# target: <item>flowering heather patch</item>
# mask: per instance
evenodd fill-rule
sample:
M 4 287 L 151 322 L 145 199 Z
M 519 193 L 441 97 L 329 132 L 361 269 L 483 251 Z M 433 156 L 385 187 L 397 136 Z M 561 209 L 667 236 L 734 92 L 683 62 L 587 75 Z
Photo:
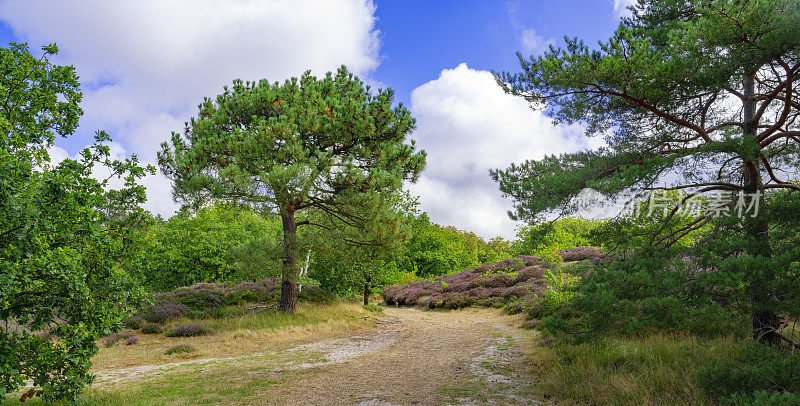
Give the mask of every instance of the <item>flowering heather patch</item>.
M 445 292 L 458 292 L 468 290 L 472 280 L 476 279 L 478 278 L 474 278 L 468 281 L 452 283 L 448 284 L 443 290 Z
M 190 286 L 177 288 L 171 291 L 152 294 L 152 304 L 146 308 L 144 312 L 136 316 L 148 322 L 162 324 L 166 321 L 184 316 L 196 318 L 216 317 L 215 314 L 223 314 L 225 306 L 241 305 L 247 303 L 255 303 L 274 302 L 278 300 L 280 293 L 280 282 L 273 279 L 264 279 L 256 282 L 222 283 L 198 283 Z M 307 294 L 299 298 L 312 300 L 323 295 L 310 296 Z M 314 287 L 308 287 L 310 292 Z
M 431 296 L 431 292 L 420 287 L 412 287 L 406 291 L 404 301 L 408 303 L 415 303 L 421 298 L 427 296 Z
M 135 336 L 128 337 L 125 341 L 125 345 L 134 345 L 138 343 L 139 341 L 139 337 L 134 335 Z
M 521 311 L 523 302 L 549 290 L 546 278 L 546 270 L 553 265 L 544 261 L 539 257 L 527 255 L 521 255 L 494 264 L 482 265 L 474 268 L 428 280 L 419 280 L 404 284 L 385 287 L 383 293 L 385 302 L 390 305 L 413 306 L 454 309 L 473 305 L 488 306 L 517 306 Z M 578 247 L 559 251 L 564 261 L 579 261 L 591 259 L 604 255 L 599 249 L 591 247 Z
M 591 259 L 605 255 L 600 249 L 592 247 L 584 246 L 580 247 L 572 248 L 570 249 L 560 250 L 559 253 L 565 262 L 586 260 Z
M 140 315 L 136 315 L 123 319 L 123 324 L 126 328 L 134 330 L 139 329 L 140 329 L 144 322 L 144 318 Z
M 106 336 L 103 340 L 103 342 L 106 347 L 110 347 L 115 345 L 121 340 L 126 340 L 135 335 L 130 332 L 116 332 Z
M 200 324 L 183 324 L 173 328 L 165 334 L 168 337 L 191 337 L 212 334 L 212 330 L 205 326 Z
M 522 269 L 518 271 L 517 275 L 514 280 L 513 284 L 516 285 L 531 279 L 543 279 L 544 275 L 545 268 L 541 266 L 530 266 Z
M 188 313 L 190 309 L 186 306 L 180 303 L 161 301 L 149 306 L 144 313 L 144 319 L 151 323 L 157 323 L 161 324 L 171 319 L 178 318 Z
M 160 324 L 152 323 L 148 322 L 148 323 L 143 324 L 141 328 L 141 333 L 146 334 L 158 334 L 162 332 L 162 328 Z
M 479 297 L 481 298 L 490 296 L 492 292 L 491 290 L 484 288 L 475 288 L 466 292 L 466 296 L 474 298 Z

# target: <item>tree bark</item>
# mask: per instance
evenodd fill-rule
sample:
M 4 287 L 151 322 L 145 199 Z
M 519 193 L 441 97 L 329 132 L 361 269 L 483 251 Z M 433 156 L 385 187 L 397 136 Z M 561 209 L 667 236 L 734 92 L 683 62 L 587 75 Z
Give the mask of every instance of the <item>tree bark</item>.
M 775 311 L 775 304 L 772 298 L 771 288 L 775 277 L 772 269 L 752 269 L 750 282 L 752 318 L 752 337 L 756 340 L 773 345 L 778 344 L 781 338 L 775 333 L 781 323 Z M 758 216 L 744 219 L 744 230 L 751 237 L 746 250 L 748 254 L 754 257 L 761 257 L 770 258 L 772 254 L 768 235 L 769 225 L 763 207 L 759 212 Z M 755 72 L 745 76 L 743 84 L 744 88 L 743 116 L 744 130 L 744 137 L 751 138 L 756 142 L 758 123 L 755 119 L 756 101 L 754 96 L 755 78 Z M 744 192 L 751 196 L 757 193 L 763 196 L 765 191 L 762 180 L 757 157 L 751 157 L 744 165 L 743 182 Z
M 297 300 L 297 287 L 299 275 L 299 269 L 297 260 L 298 254 L 298 247 L 296 231 L 297 227 L 293 211 L 282 211 L 281 215 L 283 231 L 283 248 L 284 254 L 282 272 L 281 299 L 280 297 L 279 311 L 294 313 Z

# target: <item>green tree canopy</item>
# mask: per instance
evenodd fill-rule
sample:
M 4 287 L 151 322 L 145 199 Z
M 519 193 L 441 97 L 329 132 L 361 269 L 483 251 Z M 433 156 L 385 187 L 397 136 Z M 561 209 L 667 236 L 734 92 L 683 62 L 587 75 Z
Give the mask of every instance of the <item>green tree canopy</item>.
M 148 244 L 142 248 L 148 263 L 141 271 L 144 286 L 149 290 L 161 291 L 202 282 L 242 281 L 280 275 L 280 251 L 281 227 L 280 220 L 276 216 L 265 218 L 258 213 L 239 207 L 218 203 L 192 213 L 182 212 L 165 221 L 153 225 L 148 231 Z
M 788 177 L 797 171 L 800 160 L 800 93 L 797 82 L 800 71 L 800 0 L 638 0 L 631 17 L 624 19 L 612 37 L 594 49 L 575 38 L 566 38 L 566 48 L 551 47 L 544 55 L 525 58 L 520 55 L 522 72 L 497 77 L 505 89 L 544 109 L 560 123 L 583 123 L 589 135 L 605 134 L 606 146 L 597 150 L 551 156 L 491 172 L 503 192 L 514 199 L 513 218 L 535 221 L 551 210 L 573 211 L 570 200 L 587 186 L 612 196 L 624 191 L 677 190 L 688 191 L 687 198 L 716 192 L 745 193 L 752 199 L 770 189 L 800 190 Z M 774 341 L 777 322 L 768 289 L 775 274 L 770 269 L 760 269 L 750 281 L 753 309 L 753 335 Z M 771 257 L 766 215 L 742 221 L 744 231 L 755 237 L 745 252 L 754 257 Z M 702 227 L 714 217 L 709 212 L 677 231 L 677 237 Z
M 514 254 L 542 256 L 556 250 L 560 250 L 596 244 L 591 237 L 593 231 L 603 226 L 604 222 L 596 220 L 589 220 L 579 217 L 575 218 L 564 218 L 538 225 L 523 225 L 517 231 L 517 239 L 512 243 Z
M 215 99 L 206 99 L 199 107 L 199 115 L 188 123 L 184 135 L 173 133 L 171 144 L 164 144 L 158 159 L 163 172 L 174 181 L 175 197 L 189 206 L 214 198 L 250 205 L 256 209 L 281 215 L 283 231 L 283 283 L 280 309 L 294 311 L 298 273 L 298 252 L 297 227 L 310 225 L 332 230 L 338 226 L 363 230 L 368 245 L 388 240 L 398 218 L 397 213 L 386 209 L 405 180 L 415 181 L 425 164 L 425 152 L 415 150 L 414 142 L 406 143 L 406 138 L 414 128 L 414 120 L 403 106 L 392 107 L 393 95 L 392 90 L 380 90 L 374 95 L 359 79 L 342 67 L 336 74 L 329 73 L 321 80 L 308 73 L 283 83 L 234 81 L 233 86 Z M 365 244 L 361 239 L 347 239 L 352 244 Z
M 94 145 L 81 151 L 78 158 L 51 164 L 48 152 L 56 137 L 71 134 L 79 123 L 81 94 L 74 67 L 52 65 L 47 58 L 57 52 L 55 45 L 45 46 L 42 58 L 32 57 L 26 45 L 13 44 L 0 50 L 0 194 L 0 290 L 0 401 L 32 379 L 37 394 L 48 400 L 60 398 L 74 399 L 90 380 L 90 358 L 97 352 L 96 339 L 111 332 L 138 302 L 140 292 L 129 275 L 132 267 L 136 266 L 137 228 L 145 218 L 139 205 L 145 198 L 144 189 L 135 182 L 147 171 L 137 165 L 136 157 L 123 161 L 111 161 L 107 143 L 111 139 L 103 132 L 98 133 Z M 92 176 L 93 170 L 104 165 L 112 176 L 100 181 Z M 115 190 L 108 181 L 121 177 L 121 187 Z

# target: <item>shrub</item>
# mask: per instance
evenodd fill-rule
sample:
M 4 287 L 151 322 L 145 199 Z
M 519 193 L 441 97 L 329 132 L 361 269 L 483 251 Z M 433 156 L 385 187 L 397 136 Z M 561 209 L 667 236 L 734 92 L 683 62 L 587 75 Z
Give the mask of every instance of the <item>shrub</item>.
M 156 323 L 148 323 L 150 322 L 143 324 L 141 328 L 141 332 L 144 334 L 158 334 L 162 332 L 163 331 L 161 325 L 160 325 Z
M 134 335 L 130 337 L 128 337 L 125 341 L 125 345 L 134 345 L 138 343 L 139 339 L 139 337 L 135 335 Z
M 170 292 L 158 294 L 155 295 L 155 300 L 160 302 L 175 303 L 179 303 L 193 310 L 198 310 L 216 308 L 223 304 L 223 300 L 213 291 L 209 289 L 205 289 L 203 285 L 213 285 L 211 284 L 199 284 L 186 287 L 178 288 Z
M 730 277 L 733 273 L 713 272 L 699 270 L 681 257 L 682 247 L 673 247 L 661 250 L 643 250 L 625 259 L 599 263 L 581 271 L 580 283 L 575 283 L 567 272 L 546 274 L 550 284 L 560 284 L 573 287 L 557 291 L 548 292 L 547 296 L 558 304 L 570 300 L 567 306 L 584 315 L 573 320 L 564 320 L 547 323 L 548 328 L 558 326 L 571 336 L 578 331 L 592 332 L 585 339 L 604 334 L 638 334 L 653 330 L 668 332 L 689 332 L 694 335 L 709 337 L 724 335 L 740 330 L 742 318 L 731 306 L 725 307 L 724 302 L 740 292 L 743 286 Z
M 133 334 L 129 332 L 116 332 L 106 336 L 103 340 L 103 342 L 106 347 L 111 347 L 118 343 L 119 341 L 130 338 Z
M 325 291 L 318 287 L 310 286 L 312 287 L 304 287 L 302 291 L 298 293 L 298 301 L 302 301 L 314 303 L 319 303 L 330 304 L 336 301 L 337 297 L 333 294 Z
M 269 301 L 272 297 L 271 293 L 275 292 L 274 284 L 270 283 L 272 289 L 270 289 L 262 283 L 244 281 L 237 284 L 228 286 L 222 289 L 221 293 L 224 304 L 229 305 L 238 305 L 250 302 L 262 302 Z
M 126 328 L 134 330 L 137 330 L 141 328 L 144 322 L 144 318 L 140 315 L 136 315 L 127 318 L 123 320 L 123 324 Z
M 400 284 L 404 284 L 416 281 L 420 279 L 414 272 L 403 271 L 405 272 L 400 272 L 397 276 L 397 280 Z
M 379 305 L 370 303 L 371 304 L 363 305 L 364 309 L 369 311 L 378 313 L 383 312 L 384 308 Z
M 202 208 L 190 216 L 177 215 L 150 229 L 152 245 L 143 250 L 150 266 L 143 267 L 141 273 L 146 289 L 153 291 L 164 291 L 204 281 L 234 280 L 249 279 L 254 275 L 277 275 L 280 271 L 280 263 L 270 251 L 277 241 L 273 233 L 280 230 L 280 219 L 275 216 L 262 216 L 254 211 L 219 203 L 212 206 Z
M 724 404 L 783 404 L 798 404 L 789 400 L 800 401 L 800 354 L 790 354 L 775 350 L 758 343 L 752 343 L 733 363 L 716 363 L 698 372 L 699 379 L 706 391 Z M 783 397 L 782 393 L 791 393 Z
M 171 347 L 165 351 L 165 355 L 170 355 L 184 353 L 196 352 L 197 350 L 194 346 L 187 344 L 181 344 Z
M 729 397 L 721 399 L 720 403 L 724 405 L 771 406 L 795 406 L 800 404 L 800 394 L 789 392 L 783 392 L 765 391 L 761 390 L 755 392 L 751 395 L 747 395 L 735 394 Z
M 561 255 L 561 253 L 554 245 L 550 250 L 546 251 L 542 257 L 542 262 L 553 265 L 558 265 L 562 264 L 565 260 Z
M 205 335 L 211 334 L 214 332 L 204 325 L 198 324 L 181 324 L 168 331 L 165 335 L 168 337 L 189 337 Z
M 438 277 L 431 280 L 417 280 L 401 285 L 384 287 L 383 296 L 387 305 L 402 305 L 454 309 L 475 305 L 505 308 L 510 312 L 521 312 L 525 301 L 529 301 L 535 294 L 544 294 L 548 292 L 558 298 L 558 303 L 563 303 L 567 296 L 561 288 L 574 282 L 575 277 L 558 270 L 547 270 L 555 264 L 545 262 L 537 256 L 521 255 L 513 258 Z M 508 305 L 513 302 L 513 306 Z
M 593 259 L 597 257 L 603 256 L 605 254 L 599 249 L 594 247 L 586 246 L 582 246 L 578 247 L 557 251 L 563 261 L 568 262 L 579 261 Z
M 147 309 L 143 317 L 147 322 L 162 324 L 169 320 L 181 317 L 189 312 L 189 308 L 183 304 L 171 302 L 159 302 L 147 308 Z

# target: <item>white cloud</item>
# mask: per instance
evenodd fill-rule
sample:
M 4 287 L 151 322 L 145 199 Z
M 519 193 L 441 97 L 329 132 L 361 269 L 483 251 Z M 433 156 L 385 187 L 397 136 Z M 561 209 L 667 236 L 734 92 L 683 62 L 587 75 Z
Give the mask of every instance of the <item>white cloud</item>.
M 213 97 L 234 79 L 253 80 L 264 78 L 277 81 L 302 74 L 308 68 L 318 75 L 344 64 L 363 78 L 378 66 L 380 42 L 374 24 L 375 7 L 371 0 L 189 0 L 120 2 L 99 0 L 80 0 L 65 2 L 50 0 L 0 1 L 0 17 L 34 50 L 39 44 L 57 42 L 61 51 L 56 62 L 75 65 L 84 85 L 83 117 L 80 131 L 90 133 L 104 128 L 130 152 L 138 154 L 143 162 L 153 162 L 160 143 L 168 138 L 171 131 L 180 131 L 204 97 Z M 169 215 L 174 208 L 166 179 L 161 176 L 147 179 L 150 206 L 163 215 Z
M 490 72 L 469 69 L 465 63 L 453 69 L 443 70 L 438 78 L 415 89 L 412 94 L 411 109 L 418 122 L 415 137 L 419 146 L 428 152 L 427 167 L 419 182 L 412 186 L 412 192 L 421 196 L 422 209 L 428 212 L 434 221 L 473 231 L 487 238 L 499 235 L 508 238 L 513 237 L 516 224 L 509 219 L 506 213 L 511 207 L 511 201 L 502 198 L 497 184 L 489 178 L 489 169 L 506 167 L 511 163 L 542 157 L 546 154 L 574 151 L 591 146 L 579 126 L 557 127 L 541 112 L 531 110 L 524 100 L 504 93 Z
M 520 33 L 519 40 L 523 48 L 522 49 L 524 53 L 533 54 L 541 53 L 547 50 L 550 45 L 555 43 L 555 39 L 546 39 L 538 34 L 532 29 L 525 29 Z
M 618 18 L 630 16 L 630 11 L 626 8 L 635 4 L 636 4 L 636 0 L 613 0 L 613 13 L 616 19 Z
M 506 10 L 511 27 L 518 32 L 517 37 L 522 48 L 521 51 L 527 54 L 538 54 L 542 53 L 548 49 L 549 45 L 556 43 L 556 40 L 552 38 L 547 39 L 540 35 L 533 29 L 525 27 L 520 20 L 520 2 L 518 1 L 510 1 L 506 3 Z

